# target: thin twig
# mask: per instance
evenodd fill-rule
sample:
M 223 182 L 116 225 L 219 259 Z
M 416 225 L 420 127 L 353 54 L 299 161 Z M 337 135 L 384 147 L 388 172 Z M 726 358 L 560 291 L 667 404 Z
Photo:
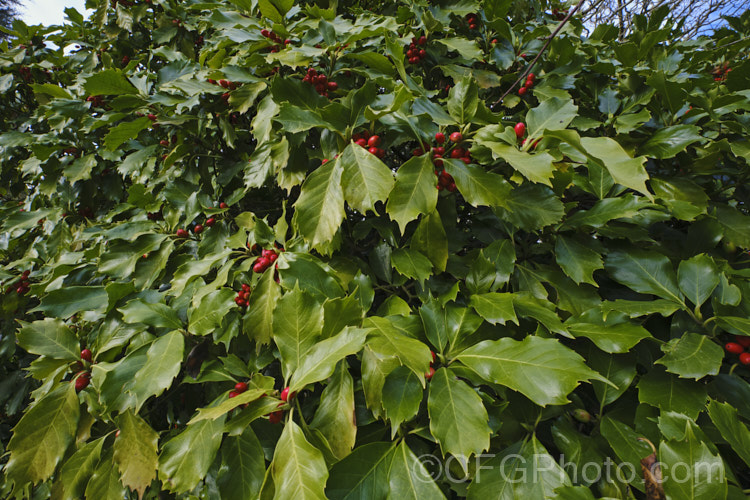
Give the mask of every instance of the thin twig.
M 558 26 L 547 39 L 547 41 L 537 55 L 527 67 L 525 71 L 521 75 L 511 86 L 495 103 L 490 106 L 492 110 L 497 104 L 501 103 L 506 96 L 522 81 L 524 80 L 539 59 L 548 47 L 553 39 L 561 30 L 568 21 L 582 5 L 585 0 L 580 0 L 568 13 Z

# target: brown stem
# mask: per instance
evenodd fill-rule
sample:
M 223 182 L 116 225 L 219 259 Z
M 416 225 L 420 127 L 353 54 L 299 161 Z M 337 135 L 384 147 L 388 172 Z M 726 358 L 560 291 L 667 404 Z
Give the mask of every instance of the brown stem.
M 568 21 L 577 11 L 581 7 L 585 0 L 579 0 L 577 4 L 572 8 L 548 38 L 546 42 L 542 48 L 526 69 L 516 81 L 511 86 L 496 102 L 491 105 L 492 110 L 497 104 L 501 103 L 506 96 L 522 81 L 524 80 L 539 59 L 548 47 L 553 39 L 560 31 Z

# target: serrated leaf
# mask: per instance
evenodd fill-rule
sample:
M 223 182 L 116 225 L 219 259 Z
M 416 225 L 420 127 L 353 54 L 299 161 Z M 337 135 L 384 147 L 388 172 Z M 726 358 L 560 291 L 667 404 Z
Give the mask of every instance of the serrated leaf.
M 394 251 L 391 256 L 391 262 L 394 268 L 402 275 L 422 283 L 432 275 L 432 264 L 430 260 L 419 251 L 412 249 L 405 249 L 401 248 Z
M 448 258 L 448 242 L 446 232 L 439 214 L 437 211 L 433 211 L 422 218 L 417 228 L 412 236 L 410 245 L 412 249 L 417 250 L 426 255 L 438 272 L 445 271 Z
M 700 134 L 700 128 L 696 126 L 683 124 L 659 129 L 641 146 L 639 153 L 659 159 L 665 159 L 674 157 L 679 153 L 686 150 L 688 146 L 697 142 L 701 142 L 705 140 Z
M 511 192 L 511 185 L 499 175 L 485 170 L 480 166 L 472 164 L 466 165 L 463 161 L 443 159 L 446 171 L 452 176 L 461 195 L 473 206 L 506 206 L 506 198 Z
M 273 313 L 273 339 L 280 352 L 284 372 L 287 378 L 293 374 L 301 363 L 308 359 L 309 351 L 316 342 L 321 333 L 323 324 L 323 311 L 318 302 L 309 294 L 295 287 L 295 289 L 287 293 L 277 301 L 276 307 Z
M 476 114 L 478 102 L 478 88 L 472 77 L 467 75 L 456 83 L 450 90 L 448 98 L 447 107 L 449 113 L 457 123 L 462 125 L 470 123 Z
M 203 408 L 198 408 L 197 413 L 187 424 L 192 425 L 203 420 L 214 420 L 228 413 L 237 407 L 242 406 L 257 400 L 266 395 L 268 391 L 260 388 L 255 389 L 251 388 L 233 398 L 228 398 L 217 405 Z
M 505 325 L 506 321 L 511 321 L 518 324 L 518 321 L 513 303 L 513 293 L 486 293 L 471 295 L 470 302 L 471 307 L 475 309 L 478 314 L 488 322 L 492 324 L 500 324 Z
M 431 213 L 435 208 L 438 196 L 437 181 L 432 163 L 427 155 L 413 157 L 400 166 L 396 176 L 395 184 L 390 194 L 386 207 L 386 211 L 392 219 L 397 222 L 403 234 L 407 224 L 422 214 Z
M 299 363 L 295 367 L 293 374 L 289 382 L 290 392 L 303 390 L 306 386 L 325 379 L 331 376 L 338 362 L 347 356 L 359 352 L 364 344 L 368 329 L 346 327 L 337 335 L 317 343 L 304 350 L 304 357 L 300 357 Z
M 38 401 L 29 409 L 24 414 L 13 430 L 13 434 L 7 448 L 10 454 L 4 469 L 5 480 L 19 489 L 49 479 L 62 459 L 75 436 L 79 418 L 79 401 L 72 383 L 64 382 Z
M 723 349 L 707 336 L 687 331 L 682 337 L 672 340 L 666 344 L 662 345 L 662 351 L 666 354 L 654 363 L 664 365 L 668 372 L 676 374 L 682 378 L 690 378 L 698 380 L 708 375 L 714 375 L 718 374 L 724 355 Z
M 80 348 L 78 340 L 75 335 L 62 320 L 54 318 L 47 318 L 30 323 L 19 322 L 21 326 L 16 335 L 18 343 L 22 348 L 31 353 L 55 359 L 61 359 L 73 361 L 80 361 Z
M 214 420 L 205 420 L 190 426 L 177 435 L 168 440 L 164 445 L 159 456 L 159 478 L 167 489 L 176 493 L 183 493 L 191 490 L 206 476 L 220 446 L 224 424 L 224 416 Z
M 292 222 L 293 226 L 297 228 L 306 241 L 315 247 L 328 244 L 332 241 L 344 218 L 344 196 L 341 182 L 343 169 L 340 161 L 330 161 L 320 167 L 307 177 L 301 188 L 300 195 L 297 201 L 294 205 L 295 211 Z
M 129 140 L 135 140 L 140 132 L 150 127 L 151 121 L 146 117 L 142 117 L 128 122 L 124 122 L 114 127 L 112 127 L 105 137 L 104 142 L 105 145 L 108 150 L 113 151 Z
M 502 159 L 508 163 L 530 181 L 547 185 L 552 186 L 550 179 L 552 178 L 555 168 L 553 165 L 554 158 L 548 153 L 544 152 L 533 154 L 519 150 L 512 146 L 496 142 L 485 142 L 482 144 L 490 149 L 495 159 Z
M 40 305 L 39 305 L 31 311 L 42 311 L 48 316 L 63 318 L 67 318 L 81 311 L 103 311 L 106 307 L 108 303 L 108 296 L 103 286 L 72 286 L 51 291 L 42 297 Z
M 248 498 L 254 498 L 259 494 L 263 481 L 265 470 L 265 460 L 262 446 L 252 429 L 248 425 L 241 434 L 235 436 L 230 435 L 225 438 L 220 451 L 222 459 L 222 468 L 217 481 L 222 499 L 229 500 L 244 500 Z
M 84 498 L 93 498 L 105 500 L 120 500 L 128 494 L 126 488 L 121 484 L 119 471 L 113 460 L 113 449 L 109 448 L 105 452 L 104 456 L 99 463 L 90 479 L 86 488 Z
M 392 189 L 395 182 L 391 170 L 376 156 L 370 153 L 366 149 L 351 143 L 344 149 L 339 160 L 343 168 L 342 179 L 345 201 L 353 208 L 363 213 L 373 210 L 377 201 L 385 201 Z
M 617 250 L 609 253 L 605 261 L 605 265 L 612 278 L 635 291 L 640 293 L 656 295 L 679 304 L 683 304 L 683 297 L 677 283 L 677 278 L 671 263 L 667 257 L 656 252 L 634 248 L 627 251 Z
M 158 461 L 157 447 L 159 436 L 143 419 L 129 410 L 119 416 L 117 420 L 120 433 L 116 438 L 113 446 L 114 450 L 114 460 L 120 473 L 123 484 L 138 493 L 139 498 L 142 498 L 146 489 L 156 477 Z
M 273 314 L 277 303 L 281 295 L 280 286 L 274 282 L 273 273 L 268 272 L 263 275 L 250 296 L 248 304 L 244 330 L 248 333 L 251 338 L 255 339 L 256 343 L 261 346 L 269 343 L 273 332 Z
M 332 500 L 346 500 L 358 498 L 386 499 L 389 492 L 389 475 L 395 449 L 394 444 L 390 442 L 373 442 L 355 448 L 352 453 L 331 468 L 326 491 L 327 497 Z
M 478 454 L 489 448 L 489 439 L 491 431 L 488 425 L 489 417 L 480 397 L 464 382 L 460 380 L 447 368 L 439 368 L 433 376 L 430 382 L 428 401 L 428 411 L 430 419 L 430 431 L 440 445 L 443 454 L 449 453 L 454 456 L 466 472 L 471 455 Z
M 562 99 L 554 97 L 541 102 L 536 108 L 530 109 L 526 115 L 527 129 L 528 133 L 527 144 L 531 143 L 536 139 L 544 135 L 545 130 L 565 130 L 578 113 L 578 108 L 571 99 Z
M 235 305 L 232 299 L 237 294 L 228 288 L 223 288 L 215 290 L 200 298 L 198 304 L 193 303 L 193 305 L 188 311 L 188 331 L 196 335 L 206 335 L 212 332 L 221 324 L 222 320 Z
M 136 413 L 149 397 L 159 395 L 171 386 L 173 380 L 180 372 L 184 349 L 184 337 L 181 332 L 173 331 L 157 339 L 149 346 L 144 364 L 135 374 L 132 385 L 127 389 L 134 399 Z
M 694 420 L 705 407 L 707 395 L 705 386 L 667 373 L 659 367 L 653 367 L 651 371 L 642 377 L 637 385 L 639 401 L 661 409 L 665 411 L 672 411 L 685 414 Z
M 547 339 L 528 335 L 522 342 L 507 337 L 496 341 L 486 340 L 478 343 L 459 354 L 456 358 L 488 382 L 504 385 L 523 394 L 540 406 L 567 403 L 567 395 L 577 387 L 580 381 L 592 379 L 606 380 L 584 364 L 583 358 L 554 339 Z
M 724 439 L 745 463 L 750 468 L 750 431 L 747 426 L 740 421 L 737 410 L 728 403 L 722 403 L 711 400 L 708 406 L 708 414 L 712 421 L 719 431 Z
M 99 461 L 105 438 L 103 437 L 91 442 L 86 443 L 77 450 L 65 463 L 62 467 L 60 473 L 62 493 L 59 497 L 63 500 L 77 500 L 84 497 L 84 493 Z
M 563 272 L 578 284 L 585 282 L 596 286 L 593 276 L 594 271 L 604 268 L 604 264 L 601 255 L 590 247 L 593 245 L 585 245 L 580 240 L 568 237 L 559 234 L 556 239 L 555 248 L 555 257 Z
M 347 456 L 355 445 L 357 430 L 357 426 L 355 414 L 354 383 L 347 366 L 347 362 L 339 362 L 329 382 L 320 396 L 320 403 L 310 424 L 311 428 L 316 429 L 325 437 L 335 457 L 340 460 Z
M 326 500 L 324 488 L 329 475 L 322 453 L 308 442 L 299 426 L 293 421 L 288 421 L 276 446 L 271 467 L 275 489 L 273 500 L 285 500 L 293 498 L 300 500 Z
M 182 325 L 175 311 L 164 303 L 148 303 L 138 299 L 128 302 L 124 307 L 117 309 L 123 316 L 124 321 L 128 323 L 143 323 L 154 327 L 161 328 L 180 329 Z
M 402 441 L 393 453 L 388 479 L 390 491 L 388 498 L 393 499 L 405 500 L 409 499 L 416 500 L 430 499 L 437 500 L 445 499 L 445 496 L 418 458 L 407 445 L 406 441 Z
M 127 79 L 121 71 L 113 69 L 100 71 L 88 77 L 84 84 L 84 88 L 87 94 L 91 96 L 100 95 L 113 95 L 136 94 L 137 90 Z
M 414 372 L 404 366 L 400 366 L 387 375 L 382 391 L 382 403 L 386 416 L 391 422 L 391 438 L 394 438 L 402 422 L 406 421 L 417 415 L 424 392 L 421 382 Z

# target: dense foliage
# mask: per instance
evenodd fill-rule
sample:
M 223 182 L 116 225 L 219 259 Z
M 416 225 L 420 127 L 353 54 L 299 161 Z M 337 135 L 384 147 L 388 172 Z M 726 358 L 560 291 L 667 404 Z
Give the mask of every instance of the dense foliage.
M 621 43 L 615 26 L 599 25 L 588 38 L 574 15 L 519 84 L 499 103 L 564 18 L 564 6 L 499 0 L 297 3 L 287 0 L 88 0 L 90 19 L 68 8 L 68 25 L 48 28 L 13 24 L 13 42 L 0 45 L 0 279 L 3 283 L 0 327 L 1 487 L 3 498 L 437 499 L 442 498 L 565 499 L 660 497 L 659 471 L 666 499 L 740 499 L 750 484 L 750 237 L 750 105 L 750 12 L 709 37 L 681 41 L 664 8 L 635 19 L 633 32 Z M 662 462 L 643 475 L 640 459 Z

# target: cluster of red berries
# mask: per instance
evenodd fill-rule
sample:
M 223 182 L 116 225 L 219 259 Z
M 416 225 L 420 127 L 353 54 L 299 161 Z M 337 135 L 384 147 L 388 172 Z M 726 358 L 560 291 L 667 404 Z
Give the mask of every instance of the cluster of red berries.
M 77 158 L 81 156 L 81 153 L 79 149 L 75 147 L 69 147 L 71 148 L 66 148 L 62 151 L 64 155 L 69 155 L 73 156 Z
M 450 192 L 455 192 L 457 188 L 453 178 L 442 168 L 443 164 L 442 158 L 446 151 L 445 147 L 441 145 L 445 143 L 445 136 L 441 131 L 435 134 L 435 140 L 440 145 L 432 148 L 432 158 L 433 164 L 439 169 L 434 171 L 438 178 L 437 190 L 442 190 L 444 189 Z M 451 159 L 460 159 L 466 164 L 471 163 L 470 151 L 459 147 L 454 147 L 450 152 Z M 457 145 L 464 139 L 460 132 L 454 132 L 449 136 L 449 140 Z
M 237 82 L 232 82 L 225 79 L 217 80 L 212 79 L 208 78 L 206 82 L 217 85 L 229 90 L 234 90 L 241 85 Z
M 338 85 L 336 81 L 328 81 L 327 76 L 310 67 L 303 78 L 303 81 L 307 82 L 313 85 L 318 93 L 325 97 L 329 97 L 329 92 L 337 91 Z
M 469 25 L 469 29 L 473 30 L 477 29 L 479 23 L 479 19 L 478 15 L 474 13 L 470 13 L 465 16 L 465 18 Z
M 733 70 L 729 66 L 729 62 L 725 62 L 715 67 L 712 72 L 715 81 L 724 81 L 726 78 L 728 73 Z
M 21 66 L 19 69 L 19 73 L 21 77 L 22 77 L 24 81 L 28 82 L 32 80 L 32 75 L 31 70 L 29 67 L 25 66 Z
M 276 261 L 278 257 L 278 253 L 273 249 L 263 249 L 261 252 L 261 256 L 256 259 L 253 264 L 252 268 L 254 273 L 262 273 L 268 268 Z
M 552 11 L 552 15 L 558 20 L 562 20 L 567 16 L 568 12 L 568 10 L 561 10 L 553 7 Z
M 268 39 L 276 44 L 271 47 L 270 52 L 275 53 L 282 49 L 287 45 L 291 44 L 291 40 L 289 39 L 282 40 L 274 31 L 270 31 L 266 29 L 261 29 L 261 35 Z
M 535 74 L 530 72 L 527 76 L 526 80 L 525 85 L 520 88 L 519 87 L 518 94 L 520 96 L 524 96 L 522 95 L 526 94 L 527 90 L 533 86 L 535 82 Z
M 522 146 L 526 144 L 527 139 L 523 138 L 526 132 L 526 125 L 522 122 L 518 122 L 514 127 L 515 136 L 519 139 L 523 139 L 521 143 Z M 541 138 L 534 141 L 531 147 L 535 148 L 541 140 Z
M 750 337 L 735 335 L 734 338 L 734 342 L 729 342 L 724 345 L 726 351 L 733 354 L 739 354 L 739 362 L 745 365 L 750 365 L 750 352 L 745 351 L 750 348 Z
M 5 293 L 10 293 L 15 290 L 18 295 L 24 295 L 29 292 L 30 286 L 29 277 L 30 271 L 26 269 L 22 274 L 17 284 L 12 284 L 8 286 Z
M 79 392 L 87 387 L 90 383 L 91 374 L 89 370 L 84 370 L 84 362 L 88 364 L 92 363 L 92 352 L 88 349 L 83 349 L 80 354 L 81 362 L 76 363 L 79 370 L 74 379 L 74 384 L 76 392 Z
M 229 392 L 228 396 L 229 398 L 233 398 L 247 391 L 248 387 L 248 384 L 244 382 L 239 382 L 237 383 L 236 383 L 233 390 Z
M 425 373 L 425 377 L 428 381 L 434 376 L 435 372 L 435 370 L 433 366 L 436 361 L 436 355 L 434 351 L 430 351 L 432 358 L 428 372 Z
M 93 107 L 103 107 L 104 105 L 104 101 L 103 97 L 99 95 L 94 95 L 96 96 L 88 96 L 86 99 L 87 102 L 91 102 Z
M 239 291 L 234 299 L 234 301 L 238 306 L 243 307 L 248 307 L 248 301 L 250 294 L 252 290 L 248 284 L 242 284 L 241 290 Z
M 368 150 L 368 152 L 382 159 L 385 154 L 385 150 L 380 148 L 381 140 L 380 136 L 376 135 L 372 135 L 366 130 L 351 136 L 354 143 Z
M 423 35 L 419 37 L 413 37 L 411 42 L 409 46 L 405 48 L 406 55 L 407 59 L 410 64 L 417 64 L 427 56 L 426 51 L 419 47 L 425 45 L 427 41 L 426 37 Z

